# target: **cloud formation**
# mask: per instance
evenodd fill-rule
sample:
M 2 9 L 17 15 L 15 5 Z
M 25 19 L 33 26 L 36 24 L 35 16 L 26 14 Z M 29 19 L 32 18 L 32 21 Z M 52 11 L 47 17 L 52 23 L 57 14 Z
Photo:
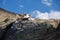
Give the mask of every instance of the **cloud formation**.
M 48 6 L 51 6 L 52 4 L 52 2 L 51 4 L 52 0 L 42 0 L 42 3 Z
M 19 5 L 21 7 L 25 7 L 23 5 Z
M 36 10 L 32 12 L 35 16 L 35 18 L 44 19 L 53 19 L 51 18 L 56 19 L 60 19 L 60 11 L 55 11 L 51 10 L 48 14 L 48 12 L 43 13 L 38 10 Z
M 60 19 L 60 11 L 50 11 L 49 15 L 49 19 L 50 18 Z

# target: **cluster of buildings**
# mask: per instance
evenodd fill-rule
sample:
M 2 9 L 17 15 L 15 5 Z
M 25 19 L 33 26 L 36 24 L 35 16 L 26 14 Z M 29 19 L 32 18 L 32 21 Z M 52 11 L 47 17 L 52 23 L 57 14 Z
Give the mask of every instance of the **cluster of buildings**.
M 26 14 L 21 14 L 23 15 L 20 14 L 16 16 L 18 16 L 18 17 L 22 16 L 21 19 L 24 20 L 33 20 L 35 19 L 30 16 L 32 15 Z

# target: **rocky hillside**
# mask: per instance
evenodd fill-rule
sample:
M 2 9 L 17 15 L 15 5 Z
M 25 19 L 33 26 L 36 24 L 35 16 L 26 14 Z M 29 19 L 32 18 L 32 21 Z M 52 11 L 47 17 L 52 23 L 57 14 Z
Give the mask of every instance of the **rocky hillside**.
M 13 22 L 17 19 L 23 17 L 20 15 L 19 17 L 19 14 L 16 14 L 8 11 L 1 8 L 0 9 L 0 28 L 1 26 L 5 26 L 11 23 L 12 22 Z M 2 27 L 4 28 L 6 27 Z
M 60 40 L 60 20 L 56 19 L 45 20 L 41 19 L 36 19 L 36 18 L 33 20 L 24 20 L 26 21 L 22 20 L 23 16 L 24 15 L 19 14 L 15 14 L 11 12 L 9 12 L 5 10 L 0 8 L 0 40 Z
M 56 27 L 58 28 L 54 28 L 51 24 L 45 23 L 35 23 L 32 21 L 24 21 L 16 20 L 14 23 L 9 24 L 3 33 L 1 40 L 60 40 L 60 30 L 59 32 L 60 28 L 60 22 L 59 25 Z M 17 21 L 17 24 L 16 22 Z

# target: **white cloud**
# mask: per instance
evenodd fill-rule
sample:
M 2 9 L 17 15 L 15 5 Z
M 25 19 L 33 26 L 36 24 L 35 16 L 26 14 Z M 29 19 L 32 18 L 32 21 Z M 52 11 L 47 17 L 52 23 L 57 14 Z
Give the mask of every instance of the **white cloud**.
M 19 5 L 21 7 L 25 7 L 23 5 Z
M 50 11 L 49 15 L 49 19 L 50 18 L 60 19 L 60 11 Z
M 51 4 L 52 0 L 42 0 L 42 3 L 48 6 L 51 6 L 52 4 L 52 2 Z
M 37 10 L 36 10 L 32 12 L 35 16 L 36 14 L 35 18 L 44 19 L 53 19 L 51 18 L 56 19 L 60 19 L 60 12 L 59 11 L 55 11 L 51 10 L 48 14 L 48 12 L 43 13 Z
M 34 13 L 32 14 L 37 15 L 34 17 L 38 18 L 43 19 L 48 19 L 48 13 L 47 12 L 43 13 L 39 12 L 41 11 L 36 10 L 32 12 Z

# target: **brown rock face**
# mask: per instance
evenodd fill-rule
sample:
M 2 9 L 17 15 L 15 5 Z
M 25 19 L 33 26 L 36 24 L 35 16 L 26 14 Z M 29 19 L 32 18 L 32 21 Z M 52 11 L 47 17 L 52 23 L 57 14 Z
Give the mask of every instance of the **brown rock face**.
M 0 40 L 1 40 L 2 37 L 5 32 L 5 28 L 7 28 L 7 26 L 10 27 L 8 25 L 15 21 L 17 19 L 21 17 L 22 16 L 20 16 L 17 14 L 15 14 L 11 12 L 5 10 L 1 8 L 0 9 Z
M 2 27 L 7 25 L 12 22 L 13 22 L 17 19 L 21 17 L 21 14 L 19 17 L 19 14 L 16 14 L 5 10 L 1 8 L 0 9 L 0 28 L 4 28 L 6 27 Z

